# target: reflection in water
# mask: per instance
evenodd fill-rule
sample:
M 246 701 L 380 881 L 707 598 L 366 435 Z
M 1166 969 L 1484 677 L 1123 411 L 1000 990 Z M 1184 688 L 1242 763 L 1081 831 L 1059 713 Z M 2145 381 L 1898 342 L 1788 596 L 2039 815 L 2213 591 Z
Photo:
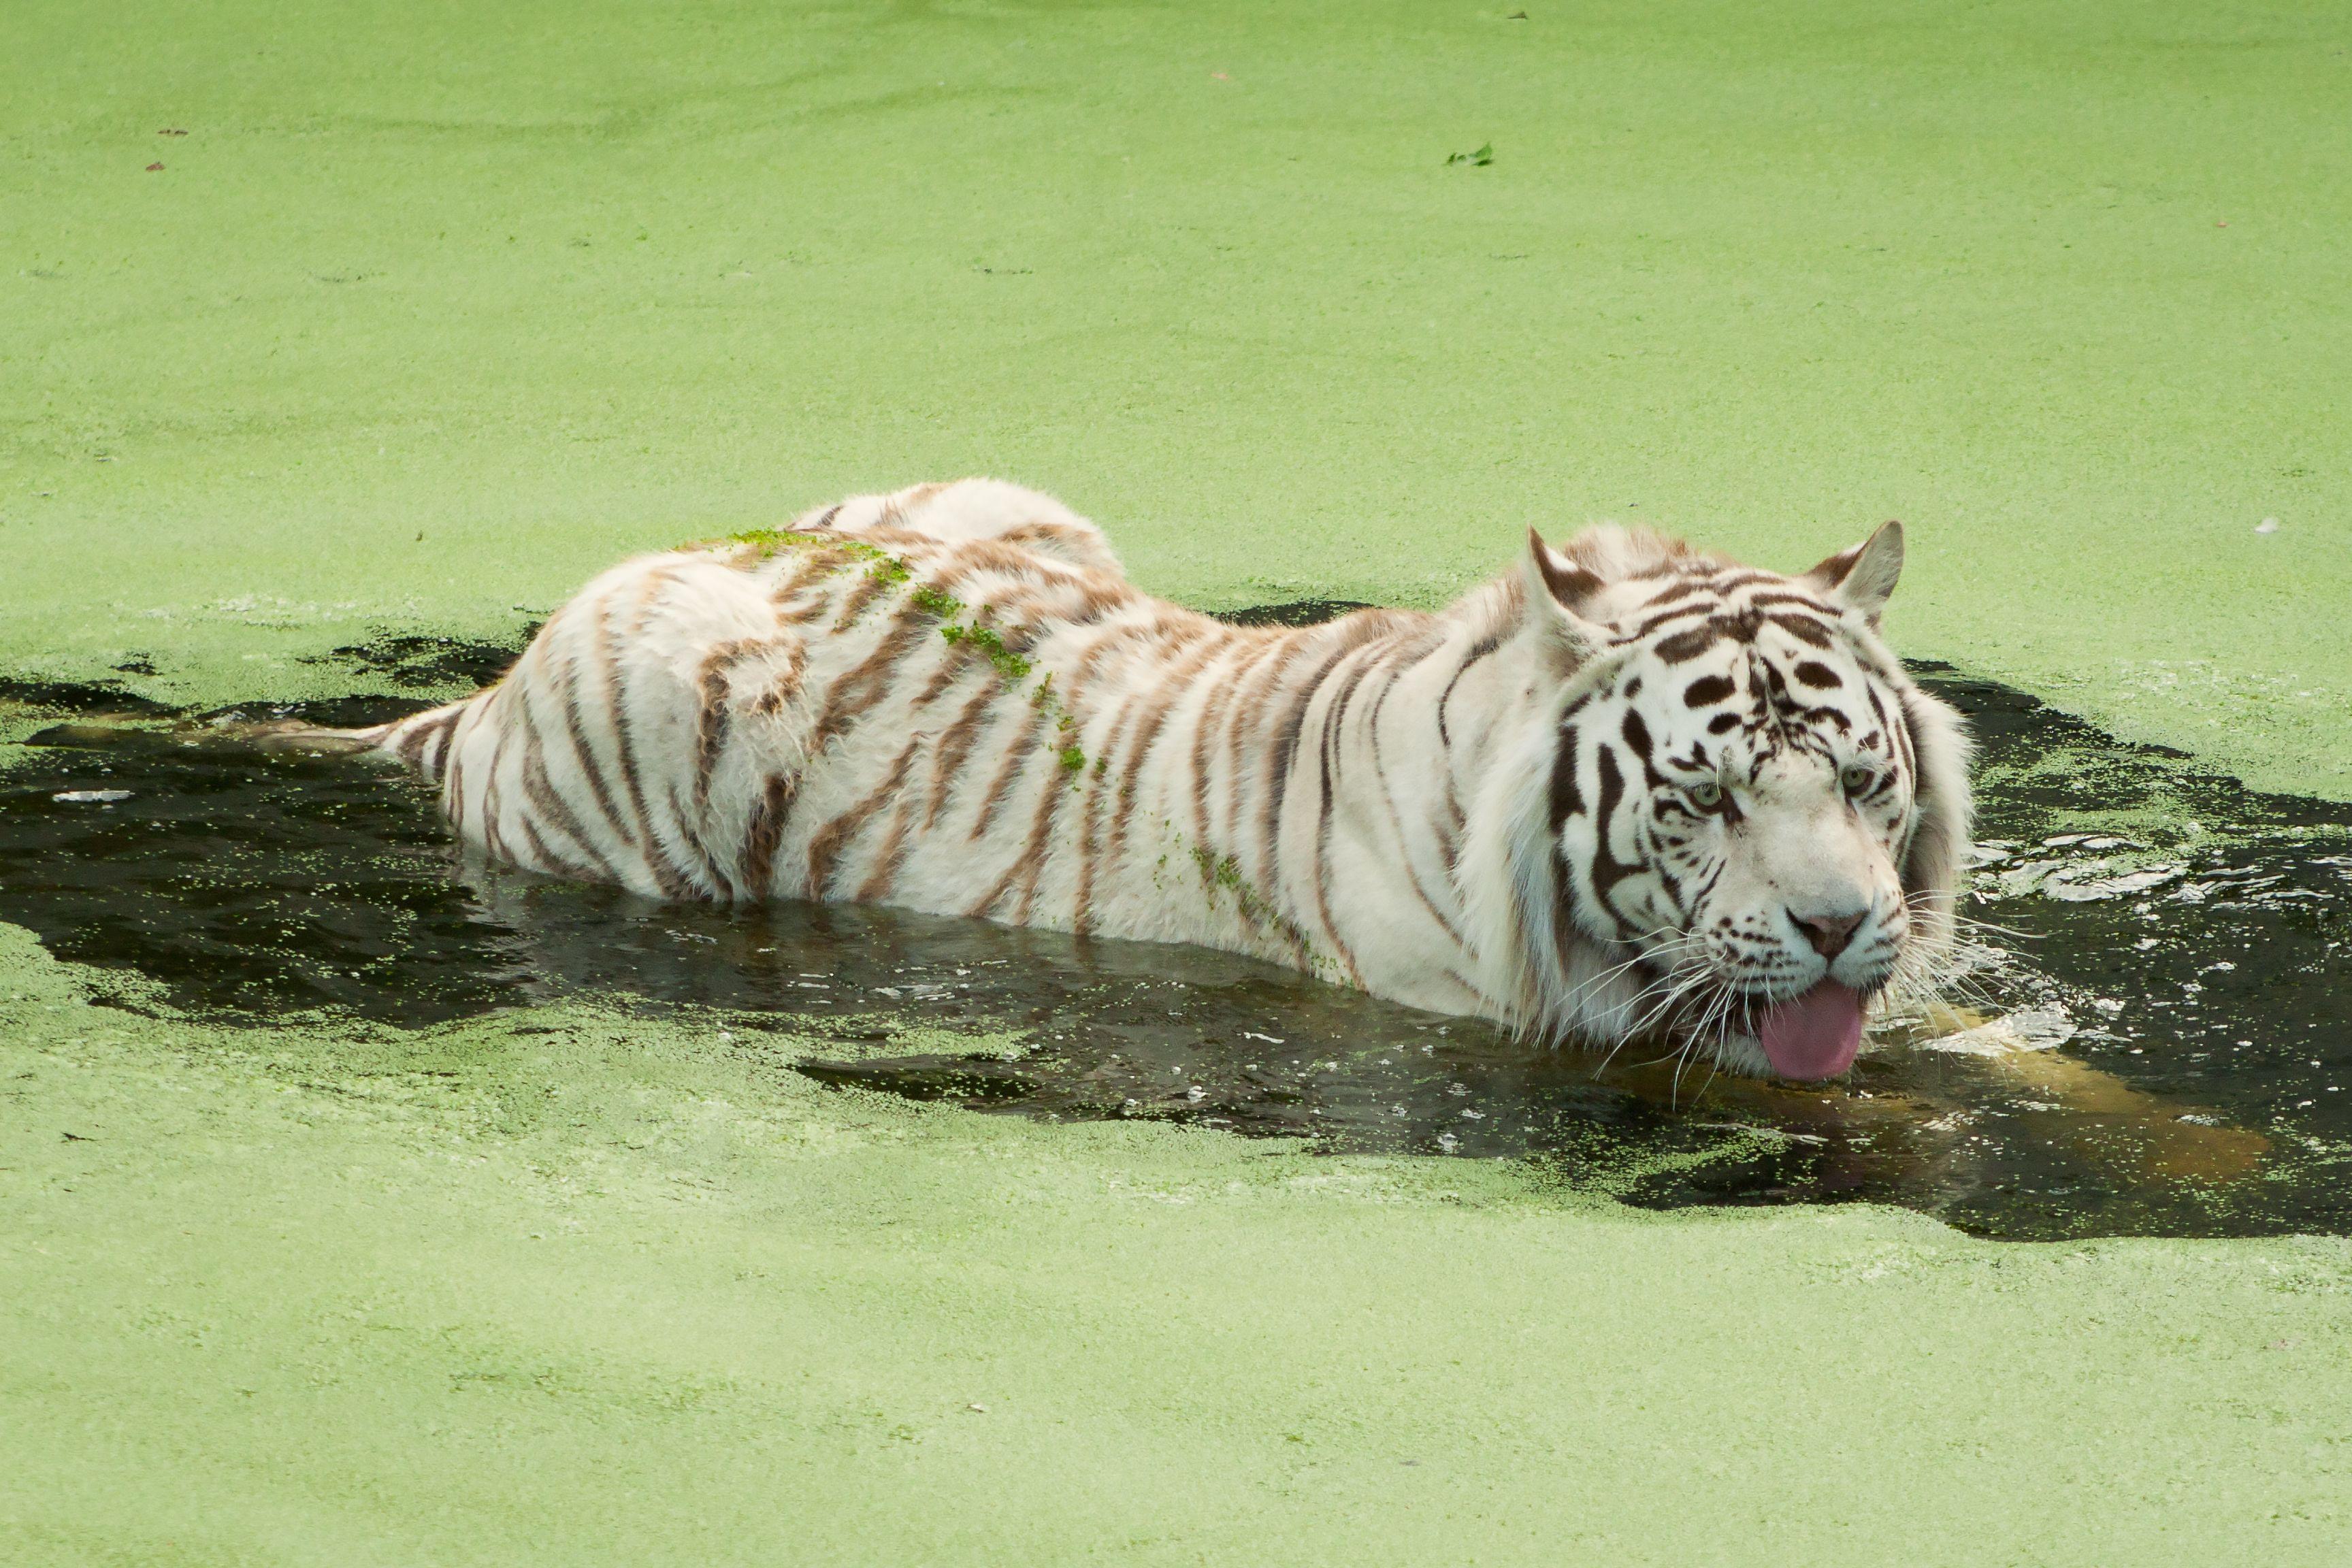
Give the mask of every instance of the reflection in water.
M 1415 1013 L 1224 953 L 1097 941 L 857 907 L 782 904 L 747 912 L 656 906 L 604 889 L 459 874 L 429 802 L 404 779 L 362 760 L 267 752 L 62 689 L 16 693 L 23 706 L 84 710 L 41 733 L 0 779 L 0 918 L 30 927 L 61 957 L 139 970 L 184 1007 L 257 1017 L 328 1007 L 415 1026 L 580 992 L 726 1010 L 731 1020 L 835 1042 L 800 1069 L 825 1082 L 1050 1119 L 1150 1118 L 1312 1140 L 1318 1148 L 1530 1159 L 1560 1178 L 1649 1206 L 1877 1199 L 1919 1208 L 1990 1237 L 2352 1230 L 2351 815 L 2189 774 L 2007 690 L 1930 668 L 1921 673 L 1973 717 L 1985 745 L 1983 848 L 1973 914 L 1998 924 L 1948 1007 L 1879 1026 L 1880 1047 L 1841 1085 L 1799 1089 L 1525 1047 L 1478 1023 Z M 936 1054 L 940 1029 L 992 1045 Z

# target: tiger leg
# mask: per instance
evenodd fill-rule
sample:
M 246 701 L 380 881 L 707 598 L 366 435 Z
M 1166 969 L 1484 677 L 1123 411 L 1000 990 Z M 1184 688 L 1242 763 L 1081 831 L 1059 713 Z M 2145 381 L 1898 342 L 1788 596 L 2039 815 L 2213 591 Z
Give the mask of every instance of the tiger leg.
M 579 879 L 612 882 L 653 898 L 732 900 L 766 897 L 771 886 L 775 836 L 800 771 L 793 739 L 805 647 L 752 577 L 705 557 L 677 554 L 633 561 L 594 581 L 543 626 L 513 669 L 497 685 L 462 702 L 404 721 L 381 743 L 439 784 L 445 812 L 467 846 L 495 862 Z

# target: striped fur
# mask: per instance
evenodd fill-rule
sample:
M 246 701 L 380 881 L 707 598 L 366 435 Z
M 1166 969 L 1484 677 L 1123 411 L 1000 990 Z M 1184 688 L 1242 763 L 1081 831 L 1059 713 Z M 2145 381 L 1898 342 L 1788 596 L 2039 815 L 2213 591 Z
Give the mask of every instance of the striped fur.
M 1797 579 L 1742 569 L 1649 535 L 1596 529 L 1556 552 L 1533 539 L 1520 571 L 1433 615 L 1371 609 L 1308 629 L 1240 629 L 1150 597 L 1129 584 L 1099 530 L 1045 496 L 991 480 L 850 500 L 792 527 L 633 560 L 600 576 L 552 617 L 499 685 L 382 731 L 378 742 L 434 783 L 464 842 L 493 861 L 677 900 L 864 900 L 1129 939 L 1195 942 L 1251 953 L 1433 1011 L 1485 1015 L 1592 1044 L 1654 1035 L 1756 1070 L 1744 1009 L 1817 980 L 1822 968 L 1782 912 L 1789 900 L 1869 897 L 1872 913 L 1838 976 L 1872 992 L 1924 965 L 1944 938 L 1968 815 L 1964 745 L 1955 718 L 1910 683 L 1875 635 L 1875 610 L 1894 579 L 1884 536 Z M 1686 784 L 1718 777 L 1742 820 L 1694 807 Z

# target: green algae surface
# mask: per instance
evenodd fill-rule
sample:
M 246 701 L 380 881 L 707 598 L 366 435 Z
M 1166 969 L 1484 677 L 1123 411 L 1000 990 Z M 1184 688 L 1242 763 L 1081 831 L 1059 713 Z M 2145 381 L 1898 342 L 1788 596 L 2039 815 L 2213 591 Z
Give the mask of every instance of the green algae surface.
M 2352 797 L 2352 483 L 2342 420 L 2352 392 L 2352 179 L 2341 129 L 2352 85 L 2352 19 L 2328 5 L 109 5 L 14 6 L 0 102 L 1 664 L 85 676 L 142 655 L 168 683 L 284 696 L 301 656 L 387 617 L 479 633 L 548 607 L 622 552 L 782 519 L 845 491 L 986 471 L 1051 488 L 1102 521 L 1150 586 L 1216 605 L 1306 595 L 1429 603 L 1500 568 L 1530 522 L 1562 530 L 1603 515 L 1659 522 L 1767 563 L 1798 567 L 1899 515 L 1915 544 L 1894 627 L 1907 652 L 1951 658 L 2277 788 Z
M 1139 1126 L 1048 1127 L 824 1090 L 786 1070 L 792 1042 L 574 1007 L 520 1012 L 444 1030 L 235 1033 L 93 1006 L 86 984 L 14 936 L 0 992 L 0 1555 L 25 1563 L 2119 1563 L 2197 1541 L 2199 1562 L 2338 1563 L 2347 1536 L 2343 1364 L 2352 1350 L 2352 1244 L 2339 1239 L 2008 1247 L 1889 1211 L 1800 1209 L 1671 1221 L 1566 1198 L 1504 1163 L 1307 1158 L 1220 1135 Z
M 2352 798 L 2346 155 L 2352 26 L 2326 6 L 1528 5 L 1459 6 L 16 6 L 0 117 L 0 674 L 94 679 L 193 704 L 345 690 L 322 652 L 392 626 L 503 637 L 625 552 L 778 522 L 839 492 L 983 470 L 1046 486 L 1102 520 L 1148 585 L 1213 606 L 1306 595 L 1428 604 L 1500 566 L 1526 525 L 1650 520 L 1774 564 L 1801 565 L 1896 514 L 1915 529 L 1896 638 L 2281 789 Z M 1048 1127 L 821 1089 L 787 1070 L 798 1047 L 572 1004 L 412 1032 L 327 1020 L 259 1029 L 107 1005 L 109 980 L 0 931 L 0 1556 L 28 1563 L 1565 1562 L 2341 1562 L 2346 1557 L 2352 1258 L 2342 1239 L 1997 1247 L 1878 1208 L 1649 1216 L 1570 1196 L 1503 1163 L 1326 1158 L 1166 1127 Z

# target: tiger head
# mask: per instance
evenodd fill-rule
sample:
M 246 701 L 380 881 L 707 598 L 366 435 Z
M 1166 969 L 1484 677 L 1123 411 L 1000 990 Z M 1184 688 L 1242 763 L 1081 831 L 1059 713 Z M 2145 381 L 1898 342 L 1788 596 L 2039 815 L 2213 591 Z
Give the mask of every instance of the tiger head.
M 1845 1072 L 1860 1048 L 1865 1008 L 1893 986 L 1926 976 L 1950 942 L 1954 889 L 1969 837 L 1968 742 L 1957 714 L 1910 680 L 1880 637 L 1878 621 L 1903 563 L 1901 525 L 1893 523 L 1797 577 L 1747 568 L 1645 532 L 1592 529 L 1557 551 L 1531 533 L 1517 587 L 1517 655 L 1526 676 L 1515 733 L 1505 736 L 1473 825 L 1465 866 L 1483 860 L 1490 940 L 1482 944 L 1490 993 L 1526 1026 L 1600 1045 L 1643 1040 L 1741 1072 L 1816 1081 Z

